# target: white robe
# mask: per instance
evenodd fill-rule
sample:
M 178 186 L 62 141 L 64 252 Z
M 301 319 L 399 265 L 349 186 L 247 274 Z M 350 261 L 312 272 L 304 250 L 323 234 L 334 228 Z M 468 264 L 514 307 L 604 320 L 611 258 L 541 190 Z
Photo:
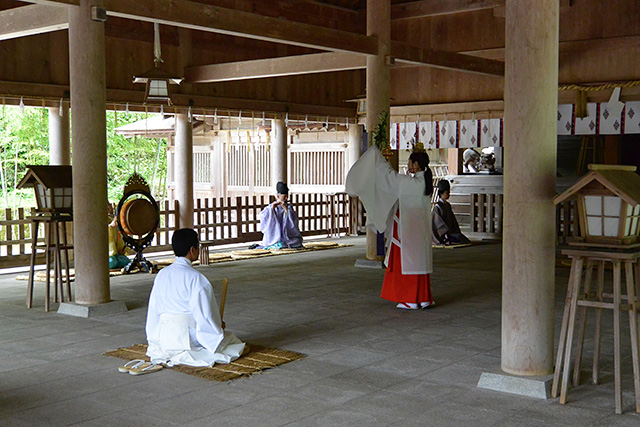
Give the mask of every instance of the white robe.
M 233 335 L 224 331 L 212 286 L 205 276 L 193 268 L 190 261 L 183 257 L 176 257 L 174 263 L 160 271 L 156 278 L 150 295 L 146 326 L 148 346 L 147 354 L 154 363 L 181 364 L 193 366 L 211 366 L 215 363 L 228 363 L 238 358 L 244 350 L 244 344 Z
M 350 169 L 346 182 L 346 193 L 358 196 L 362 202 L 367 214 L 367 226 L 379 232 L 384 232 L 387 239 L 387 256 L 384 263 L 388 265 L 389 248 L 393 230 L 393 217 L 399 206 L 398 234 L 400 241 L 402 274 L 432 274 L 431 219 L 431 211 L 430 196 L 424 195 L 425 189 L 424 172 L 420 171 L 413 176 L 398 174 L 388 163 L 375 146 L 371 146 Z

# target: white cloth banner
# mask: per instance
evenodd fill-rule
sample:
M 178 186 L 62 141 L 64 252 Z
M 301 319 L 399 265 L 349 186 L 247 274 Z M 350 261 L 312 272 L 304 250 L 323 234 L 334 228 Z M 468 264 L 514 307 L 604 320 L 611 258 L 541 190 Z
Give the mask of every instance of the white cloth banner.
M 478 147 L 478 132 L 479 126 L 478 127 L 479 120 L 461 120 L 459 128 L 459 148 L 473 148 Z
M 399 149 L 412 149 L 416 142 L 415 138 L 416 132 L 416 127 L 417 127 L 415 122 L 409 122 L 400 124 L 399 143 Z
M 573 130 L 573 104 L 563 104 L 558 106 L 557 119 L 557 135 L 571 135 Z
M 622 134 L 622 111 L 619 115 L 614 115 L 610 113 L 607 107 L 607 103 L 600 103 L 600 110 L 599 134 Z
M 574 130 L 574 134 L 579 135 L 592 135 L 596 133 L 597 123 L 597 103 L 587 103 L 587 110 L 588 116 L 582 119 L 576 117 L 575 120 Z
M 419 142 L 423 143 L 425 149 L 436 149 L 436 122 L 427 121 L 429 122 L 420 122 L 419 127 Z
M 640 102 L 636 101 L 631 102 L 626 102 L 626 105 L 624 113 L 625 115 L 625 121 L 624 134 L 636 133 L 634 134 L 640 133 Z
M 391 149 L 398 149 L 398 123 L 390 123 L 390 145 Z
M 457 148 L 457 121 L 446 120 L 438 122 L 439 126 L 440 137 L 439 142 L 439 148 Z
M 501 136 L 501 119 L 485 119 L 480 121 L 480 147 L 484 148 L 487 147 L 499 147 L 502 145 Z

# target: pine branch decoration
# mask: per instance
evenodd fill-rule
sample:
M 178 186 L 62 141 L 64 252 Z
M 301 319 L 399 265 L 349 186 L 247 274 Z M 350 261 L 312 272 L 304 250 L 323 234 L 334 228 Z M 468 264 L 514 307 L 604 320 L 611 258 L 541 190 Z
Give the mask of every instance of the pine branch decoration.
M 372 134 L 372 140 L 374 145 L 381 151 L 382 151 L 389 146 L 389 112 L 385 110 L 380 113 L 378 117 L 378 123 L 375 128 Z

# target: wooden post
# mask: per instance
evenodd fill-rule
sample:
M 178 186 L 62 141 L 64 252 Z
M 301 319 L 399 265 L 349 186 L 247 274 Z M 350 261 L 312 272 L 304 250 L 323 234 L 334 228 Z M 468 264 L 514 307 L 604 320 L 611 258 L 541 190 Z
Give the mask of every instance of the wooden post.
M 390 2 L 386 0 L 367 0 L 366 12 L 367 16 L 367 35 L 378 37 L 377 55 L 367 55 L 366 68 L 366 100 L 367 104 L 366 127 L 369 139 L 369 146 L 372 142 L 371 135 L 379 121 L 379 114 L 390 111 L 390 67 L 387 63 L 390 59 Z M 377 255 L 377 234 L 367 229 L 366 246 L 366 258 L 370 260 L 382 260 L 383 257 Z
M 110 302 L 108 262 L 108 233 L 106 225 L 108 197 L 106 181 L 107 169 L 106 130 L 105 45 L 104 23 L 91 20 L 91 9 L 104 3 L 100 0 L 79 0 L 79 6 L 69 8 L 69 61 L 73 140 L 73 163 L 74 229 L 75 299 L 78 304 L 95 305 Z
M 193 136 L 192 124 L 188 122 L 186 114 L 176 114 L 175 127 L 176 134 L 175 139 L 176 144 L 175 161 L 175 175 L 174 173 L 176 199 L 179 203 L 179 212 L 176 216 L 179 220 L 180 228 L 193 228 L 194 224 L 193 162 Z
M 504 141 L 505 140 L 503 256 L 502 354 L 501 363 L 503 371 L 516 375 L 546 375 L 553 371 L 553 340 L 555 264 L 555 210 L 551 200 L 556 194 L 556 164 L 559 4 L 557 0 L 513 0 L 506 3 L 506 48 Z
M 463 173 L 463 155 L 464 149 L 451 148 L 447 150 L 448 168 L 449 174 L 454 175 L 459 175 Z
M 69 120 L 69 109 L 68 104 L 64 104 L 60 107 L 49 107 L 49 165 L 71 165 L 70 137 Z

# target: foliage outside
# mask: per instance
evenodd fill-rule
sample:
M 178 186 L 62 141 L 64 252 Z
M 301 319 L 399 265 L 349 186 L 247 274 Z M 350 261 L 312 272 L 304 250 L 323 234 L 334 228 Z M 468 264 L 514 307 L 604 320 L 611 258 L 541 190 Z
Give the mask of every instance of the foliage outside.
M 34 193 L 32 189 L 16 190 L 15 186 L 25 174 L 27 165 L 49 165 L 48 110 L 43 108 L 21 108 L 3 105 L 0 114 L 0 207 L 5 208 L 30 207 L 35 206 Z M 140 137 L 128 139 L 115 133 L 115 128 L 145 118 L 145 113 L 134 113 L 126 114 L 107 111 L 106 115 L 107 131 L 107 180 L 109 201 L 117 202 L 122 195 L 124 185 L 131 174 L 136 171 L 147 180 L 157 200 L 163 200 L 166 196 L 166 141 Z
M 385 110 L 380 113 L 378 117 L 378 123 L 373 131 L 372 136 L 373 144 L 381 151 L 388 147 L 389 141 L 389 112 Z

